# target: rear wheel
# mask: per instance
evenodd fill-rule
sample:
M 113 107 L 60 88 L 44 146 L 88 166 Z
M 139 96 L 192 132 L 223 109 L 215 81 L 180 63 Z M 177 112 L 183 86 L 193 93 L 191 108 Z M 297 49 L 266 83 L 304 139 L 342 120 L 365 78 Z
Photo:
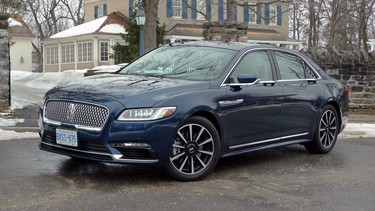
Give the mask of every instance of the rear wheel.
M 330 152 L 333 148 L 336 142 L 339 129 L 339 121 L 336 109 L 331 105 L 327 105 L 323 110 L 320 116 L 320 118 L 312 142 L 306 143 L 305 147 L 309 152 L 313 153 L 322 154 Z
M 216 128 L 210 121 L 202 117 L 195 116 L 188 119 L 178 131 L 174 140 L 171 151 L 171 155 L 167 166 L 167 170 L 174 179 L 182 181 L 190 181 L 202 179 L 212 171 L 216 165 L 220 155 L 220 138 Z

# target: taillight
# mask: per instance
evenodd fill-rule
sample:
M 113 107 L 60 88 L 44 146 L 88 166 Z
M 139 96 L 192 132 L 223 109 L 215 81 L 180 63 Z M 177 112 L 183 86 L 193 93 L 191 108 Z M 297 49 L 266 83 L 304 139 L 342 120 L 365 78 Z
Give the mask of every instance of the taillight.
M 349 89 L 345 86 L 344 94 L 347 96 L 349 96 Z

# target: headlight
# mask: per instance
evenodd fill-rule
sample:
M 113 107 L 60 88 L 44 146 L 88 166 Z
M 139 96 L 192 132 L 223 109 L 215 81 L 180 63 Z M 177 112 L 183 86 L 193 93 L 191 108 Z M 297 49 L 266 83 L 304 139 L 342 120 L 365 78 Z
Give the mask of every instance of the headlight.
M 169 117 L 173 115 L 177 109 L 176 107 L 163 107 L 161 108 L 147 108 L 131 109 L 123 111 L 119 117 L 118 116 L 118 120 L 123 121 L 136 121 L 155 120 Z

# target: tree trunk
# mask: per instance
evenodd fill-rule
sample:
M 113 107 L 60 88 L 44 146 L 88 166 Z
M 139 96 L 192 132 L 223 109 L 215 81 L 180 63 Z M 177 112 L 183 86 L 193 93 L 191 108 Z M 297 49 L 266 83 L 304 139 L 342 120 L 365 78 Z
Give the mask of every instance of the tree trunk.
M 309 23 L 308 40 L 308 47 L 312 47 L 314 46 L 313 41 L 314 39 L 313 34 L 315 22 L 315 15 L 314 0 L 310 0 L 308 1 L 309 5 Z
M 145 10 L 146 16 L 146 22 L 144 28 L 144 41 L 143 39 L 144 45 L 144 52 L 146 53 L 156 48 L 157 46 L 157 25 L 158 21 L 157 20 L 158 10 L 158 6 L 159 0 L 143 0 L 143 5 Z
M 234 4 L 235 4 L 234 0 L 227 0 L 227 4 L 222 6 L 225 6 L 227 9 L 226 20 L 229 21 L 233 21 L 234 8 Z

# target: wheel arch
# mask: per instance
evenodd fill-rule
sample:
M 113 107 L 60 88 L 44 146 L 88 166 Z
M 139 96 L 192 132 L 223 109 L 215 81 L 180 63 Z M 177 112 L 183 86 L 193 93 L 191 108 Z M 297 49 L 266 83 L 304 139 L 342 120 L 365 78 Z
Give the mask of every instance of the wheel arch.
M 200 110 L 195 112 L 190 115 L 189 116 L 189 117 L 196 116 L 200 116 L 205 118 L 213 124 L 217 130 L 221 140 L 222 136 L 222 131 L 218 120 L 216 116 L 212 113 L 208 111 L 204 110 Z
M 324 107 L 328 105 L 330 105 L 334 107 L 338 116 L 339 126 L 340 127 L 339 130 L 340 132 L 342 125 L 342 114 L 339 104 L 335 101 L 331 100 L 333 101 L 329 101 Z

